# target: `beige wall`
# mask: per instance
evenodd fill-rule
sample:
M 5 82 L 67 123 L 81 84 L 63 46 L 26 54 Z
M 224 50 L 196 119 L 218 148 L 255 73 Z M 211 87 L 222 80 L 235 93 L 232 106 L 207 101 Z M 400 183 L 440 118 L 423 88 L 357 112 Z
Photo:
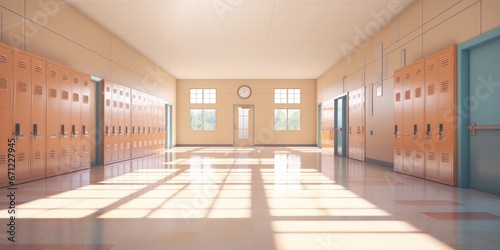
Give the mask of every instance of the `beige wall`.
M 376 36 L 371 39 L 357 51 L 347 56 L 317 80 L 318 103 L 326 101 L 351 90 L 364 86 L 368 87 L 366 102 L 367 112 L 366 123 L 367 131 L 373 131 L 373 136 L 367 133 L 366 144 L 366 154 L 367 158 L 388 162 L 393 162 L 393 141 L 392 136 L 394 119 L 393 110 L 393 72 L 400 67 L 400 51 L 406 48 L 406 63 L 409 64 L 454 44 L 459 44 L 493 29 L 499 26 L 498 10 L 500 10 L 500 0 L 420 0 L 402 13 Z M 378 76 L 377 65 L 377 47 L 383 43 L 384 50 L 382 62 L 387 60 L 387 74 L 383 74 L 383 97 L 376 97 L 369 91 L 372 84 L 377 83 Z M 373 104 L 373 116 L 371 116 L 370 108 Z M 397 30 L 396 20 L 399 21 L 399 31 Z M 396 38 L 399 32 L 399 39 Z
M 317 131 L 316 124 L 316 114 L 317 110 L 316 97 L 316 80 L 178 80 L 177 92 L 178 90 L 177 103 L 178 110 L 177 117 L 178 145 L 233 145 L 233 104 L 255 104 L 255 136 L 257 145 L 309 145 L 316 144 Z M 215 108 L 217 112 L 217 131 L 190 131 L 189 110 L 192 108 Z M 274 131 L 274 108 L 301 108 L 301 131 Z M 209 105 L 190 104 L 189 97 L 189 91 L 193 88 L 217 88 L 217 104 Z M 274 88 L 301 88 L 301 104 L 274 104 Z M 250 86 L 252 90 L 251 98 L 245 100 L 238 97 L 237 92 L 238 87 L 244 84 Z
M 0 0 L 0 11 L 2 22 L 1 38 L 2 42 L 90 74 L 161 98 L 172 104 L 176 102 L 176 79 L 151 61 L 98 24 L 68 5 L 66 0 L 28 0 L 24 1 Z M 175 145 L 175 124 L 173 141 Z M 174 121 L 175 119 L 175 105 L 174 107 Z

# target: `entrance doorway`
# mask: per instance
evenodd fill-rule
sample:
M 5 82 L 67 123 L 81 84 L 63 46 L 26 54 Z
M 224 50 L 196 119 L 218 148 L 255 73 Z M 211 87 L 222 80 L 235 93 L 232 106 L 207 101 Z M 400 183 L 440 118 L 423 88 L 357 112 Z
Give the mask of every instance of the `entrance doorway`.
M 254 147 L 254 106 L 248 105 L 235 105 L 233 109 L 233 145 L 236 147 Z

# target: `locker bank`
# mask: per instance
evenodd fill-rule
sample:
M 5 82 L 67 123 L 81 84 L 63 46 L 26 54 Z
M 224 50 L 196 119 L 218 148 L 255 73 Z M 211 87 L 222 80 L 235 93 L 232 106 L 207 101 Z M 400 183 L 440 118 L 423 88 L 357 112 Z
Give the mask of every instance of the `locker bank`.
M 195 0 L 143 1 L 38 0 L 0 1 L 0 228 L 0 249 L 499 249 L 500 228 L 500 45 L 500 0 L 444 0 L 288 1 L 276 0 L 256 1 Z

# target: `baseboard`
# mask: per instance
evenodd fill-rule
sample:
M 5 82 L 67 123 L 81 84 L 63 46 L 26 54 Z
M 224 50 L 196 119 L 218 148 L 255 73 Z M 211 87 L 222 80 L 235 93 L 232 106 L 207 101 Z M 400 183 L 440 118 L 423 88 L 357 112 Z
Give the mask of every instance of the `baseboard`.
M 315 144 L 258 144 L 254 146 L 257 147 L 313 147 L 317 148 L 318 146 Z
M 173 147 L 231 147 L 234 145 L 226 144 L 178 144 Z
M 387 162 L 374 159 L 369 158 L 365 158 L 366 162 L 377 164 L 385 167 L 394 168 L 394 164 L 390 162 Z

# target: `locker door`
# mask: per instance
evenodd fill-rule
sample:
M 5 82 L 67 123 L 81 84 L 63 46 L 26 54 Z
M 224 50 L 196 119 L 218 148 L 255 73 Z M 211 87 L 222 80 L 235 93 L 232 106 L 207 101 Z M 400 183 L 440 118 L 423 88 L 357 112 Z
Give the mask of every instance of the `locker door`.
M 118 86 L 118 111 L 117 109 L 118 115 L 117 133 L 118 145 L 118 160 L 122 161 L 123 160 L 125 159 L 125 136 L 124 132 L 125 126 L 125 102 L 124 104 L 125 98 L 125 91 L 124 87 L 120 86 Z
M 426 94 L 425 105 L 425 139 L 425 179 L 438 180 L 439 174 L 438 149 L 438 138 L 437 138 L 439 129 L 438 116 L 438 88 L 439 88 L 438 57 L 434 56 L 425 59 L 425 90 Z
M 407 67 L 404 69 L 403 86 L 404 93 L 403 98 L 403 139 L 404 151 L 403 172 L 410 174 L 413 172 L 413 160 L 414 156 L 413 143 L 414 127 L 412 111 L 413 113 L 413 100 L 412 96 L 413 84 L 412 67 Z
M 358 156 L 359 156 L 358 160 L 363 161 L 365 161 L 365 129 L 365 89 L 364 87 L 359 90 L 359 96 L 360 94 L 359 101 L 359 112 L 358 117 L 360 125 L 359 146 L 359 152 Z
M 60 171 L 59 167 L 60 151 L 61 130 L 60 115 L 60 104 L 61 90 L 59 80 L 61 74 L 60 67 L 49 62 L 47 65 L 47 90 L 48 94 L 47 99 L 47 134 L 46 138 L 47 142 L 46 157 L 46 176 L 48 177 L 56 175 Z
M 72 102 L 71 111 L 71 124 L 69 128 L 71 145 L 71 158 L 70 156 L 71 161 L 70 165 L 72 170 L 77 170 L 81 168 L 82 163 L 81 140 L 81 133 L 80 135 L 82 124 L 81 120 L 82 118 L 82 105 L 81 103 L 83 98 L 81 93 L 82 89 L 81 77 L 80 73 L 75 71 L 71 71 L 72 87 L 71 104 Z
M 135 119 L 137 123 L 137 147 L 138 145 L 137 152 L 137 156 L 139 157 L 143 155 L 143 149 L 144 133 L 143 128 L 144 124 L 143 107 L 143 101 L 142 94 L 138 92 L 137 91 L 138 104 L 136 112 L 137 116 Z
M 439 55 L 438 67 L 439 69 L 439 115 L 440 119 L 439 124 L 439 144 L 440 142 L 438 161 L 439 159 L 439 177 L 442 181 L 444 183 L 451 185 L 456 185 L 455 153 L 456 143 L 456 113 L 454 107 L 456 107 L 456 63 L 455 48 L 453 47 L 445 51 Z
M 80 129 L 81 139 L 81 144 L 80 149 L 82 157 L 81 168 L 89 168 L 91 164 L 91 144 L 89 132 L 91 126 L 90 121 L 91 89 L 91 82 L 90 75 L 82 73 L 81 76 L 82 88 L 81 92 L 82 96 L 81 109 L 81 125 Z
M 0 187 L 4 187 L 9 185 L 8 172 L 8 161 L 9 157 L 8 154 L 8 141 L 12 136 L 12 81 L 13 83 L 12 74 L 12 51 L 10 48 L 0 45 L 0 118 L 0 141 L 3 143 L 0 143 L 0 170 Z
M 104 103 L 103 122 L 103 135 L 104 141 L 103 154 L 104 164 L 108 164 L 112 162 L 113 145 L 112 128 L 112 105 L 113 99 L 112 101 L 113 95 L 112 97 L 113 85 L 109 82 L 105 81 L 103 85 L 104 85 L 104 100 L 103 105 Z
M 73 152 L 71 143 L 72 115 L 71 117 L 72 101 L 72 94 L 73 84 L 70 73 L 70 70 L 64 67 L 60 67 L 61 72 L 60 85 L 61 89 L 60 108 L 60 132 L 61 136 L 60 147 L 60 173 L 64 173 L 70 171 L 71 167 L 72 154 Z
M 29 111 L 31 110 L 31 56 L 24 53 L 15 51 L 14 54 L 13 74 L 14 82 L 13 123 L 13 133 L 17 139 L 15 150 L 16 160 L 16 179 L 18 183 L 25 182 L 30 179 L 30 135 L 31 116 Z
M 125 139 L 125 159 L 128 159 L 127 160 L 131 158 L 131 147 L 132 143 L 131 136 L 131 111 L 132 113 L 131 106 L 131 91 L 129 88 L 125 88 L 125 125 L 124 131 Z
M 32 57 L 31 71 L 32 79 L 32 96 L 30 136 L 31 140 L 31 177 L 35 179 L 41 179 L 45 177 L 46 171 L 45 165 L 46 153 L 46 144 L 47 140 L 46 127 L 47 119 L 46 121 L 47 87 L 47 67 L 46 60 L 41 58 Z
M 354 158 L 356 154 L 356 128 L 357 124 L 356 117 L 356 91 L 351 91 L 353 92 L 349 92 L 348 109 L 349 132 L 349 136 L 348 140 L 349 144 L 348 146 L 349 150 L 349 158 Z
M 119 159 L 119 139 L 118 135 L 119 117 L 119 89 L 118 85 L 114 84 L 113 83 L 112 94 L 112 115 L 111 119 L 112 125 L 111 130 L 112 128 L 112 162 L 117 162 Z
M 137 94 L 135 90 L 132 90 L 131 93 L 131 121 L 131 142 L 132 140 L 131 149 L 131 157 L 134 158 L 138 156 L 138 151 L 137 132 L 138 127 L 137 124 L 137 104 L 138 106 L 137 98 Z
M 404 149 L 402 133 L 403 115 L 403 74 L 404 76 L 403 70 L 399 70 L 395 72 L 394 79 L 394 94 L 395 92 L 394 101 L 394 108 L 395 106 L 394 114 L 394 118 L 395 122 L 394 127 L 394 170 L 398 172 L 403 172 L 403 161 Z
M 413 169 L 412 174 L 419 177 L 424 177 L 425 166 L 424 147 L 424 140 L 425 134 L 424 130 L 425 124 L 424 126 L 425 121 L 424 112 L 425 105 L 424 98 L 424 61 L 422 60 L 415 64 L 412 68 L 413 68 L 413 119 L 414 132 L 413 145 L 414 152 L 413 165 Z

